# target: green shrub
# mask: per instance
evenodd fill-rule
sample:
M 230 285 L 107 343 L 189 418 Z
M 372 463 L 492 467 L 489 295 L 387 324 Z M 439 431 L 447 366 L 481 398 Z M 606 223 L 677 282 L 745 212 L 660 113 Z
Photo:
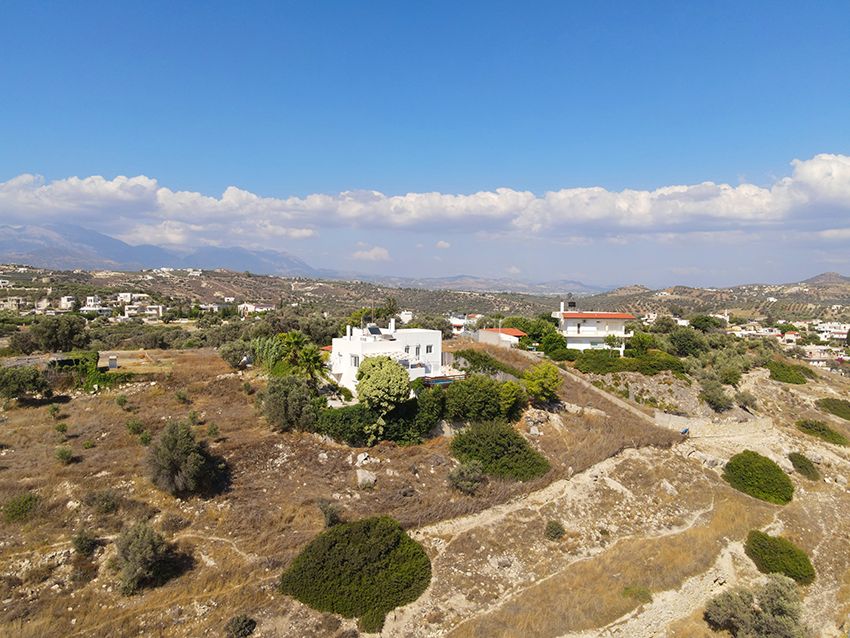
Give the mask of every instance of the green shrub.
M 516 421 L 521 415 L 528 402 L 528 397 L 525 388 L 517 382 L 511 381 L 506 381 L 501 384 L 499 390 L 499 404 L 501 416 L 510 421 Z
M 152 436 L 150 432 L 144 429 L 139 435 L 139 441 L 142 445 L 147 447 L 151 444 L 152 440 Z
M 548 461 L 531 447 L 527 441 L 509 424 L 499 421 L 491 421 L 472 424 L 457 434 L 452 441 L 451 448 L 455 456 L 463 463 L 479 461 L 485 473 L 494 477 L 518 480 L 528 480 L 545 474 L 550 468 Z
M 733 400 L 726 393 L 721 383 L 712 379 L 707 379 L 701 382 L 701 390 L 699 397 L 704 401 L 716 412 L 722 412 L 732 408 L 734 404 Z
M 248 341 L 238 340 L 228 342 L 221 345 L 218 349 L 218 353 L 225 362 L 233 368 L 238 368 L 243 360 L 252 354 L 251 344 Z
M 72 544 L 76 553 L 87 557 L 92 555 L 96 549 L 99 543 L 98 539 L 86 530 L 81 530 L 72 538 Z
M 544 533 L 545 538 L 552 541 L 556 541 L 561 539 L 565 535 L 566 531 L 562 524 L 556 520 L 549 520 L 546 525 Z
M 808 367 L 804 365 L 789 364 L 774 360 L 769 362 L 765 365 L 770 372 L 770 379 L 785 383 L 794 384 L 805 384 L 808 379 L 816 378 L 815 373 Z
M 54 420 L 58 420 L 61 416 L 61 412 L 60 407 L 56 404 L 51 404 L 48 409 L 49 414 Z
M 709 601 L 704 616 L 707 623 L 716 631 L 727 630 L 734 638 L 809 638 L 812 634 L 802 622 L 802 605 L 797 588 L 793 580 L 778 574 L 768 576 L 768 582 L 752 591 L 741 586 L 724 592 Z
M 386 356 L 366 357 L 358 369 L 356 377 L 358 382 L 356 387 L 358 399 L 371 409 L 381 414 L 385 414 L 408 399 L 410 395 L 410 384 L 408 372 L 397 362 Z
M 253 634 L 257 624 L 255 620 L 244 614 L 240 614 L 229 619 L 225 626 L 225 638 L 246 638 Z
M 814 463 L 808 458 L 802 454 L 797 452 L 790 452 L 788 457 L 796 471 L 804 477 L 814 481 L 820 480 L 820 474 Z
M 131 435 L 139 435 L 144 429 L 144 424 L 139 419 L 134 418 L 127 420 L 126 427 L 128 431 Z
M 272 430 L 279 432 L 294 430 L 312 431 L 315 427 L 319 412 L 324 405 L 324 400 L 318 397 L 307 381 L 292 374 L 271 379 L 262 399 L 263 410 Z
M 83 449 L 91 449 L 95 447 L 96 446 L 95 442 L 91 439 L 86 439 L 82 444 Z
M 750 391 L 740 391 L 735 394 L 735 402 L 743 409 L 750 411 L 757 407 L 757 399 Z
M 68 426 L 64 423 L 57 423 L 54 427 L 55 431 L 61 435 L 66 435 L 68 430 Z
M 449 484 L 455 489 L 467 495 L 474 495 L 486 479 L 481 462 L 474 460 L 462 464 L 452 469 L 448 476 Z
M 597 350 L 590 349 L 582 351 L 576 361 L 575 368 L 584 373 L 606 374 L 623 371 L 623 365 L 618 352 L 614 350 Z
M 339 408 L 325 408 L 320 411 L 315 428 L 316 432 L 330 437 L 337 441 L 343 442 L 355 446 L 362 446 L 366 444 L 365 427 L 375 421 L 377 417 L 363 403 Z
M 649 376 L 653 376 L 663 371 L 668 370 L 677 373 L 684 373 L 684 365 L 679 358 L 658 350 L 649 350 L 641 354 L 634 350 L 637 356 L 631 357 L 620 357 L 617 350 L 597 350 L 589 349 L 581 352 L 580 356 L 576 359 L 576 369 L 586 373 L 605 374 L 621 372 L 636 372 Z
M 84 497 L 83 502 L 94 510 L 97 514 L 109 514 L 117 511 L 120 504 L 120 497 L 114 490 L 107 489 L 90 492 Z
M 72 463 L 74 459 L 73 450 L 68 446 L 58 446 L 55 451 L 55 457 L 60 463 L 64 465 L 68 465 Z
M 756 498 L 775 504 L 784 504 L 790 502 L 793 496 L 794 488 L 792 483 L 788 477 L 778 465 L 769 459 L 753 451 L 746 450 L 730 458 L 724 469 L 723 477 L 734 488 Z
M 562 383 L 561 373 L 557 367 L 551 363 L 545 361 L 527 369 L 523 376 L 523 382 L 530 398 L 535 401 L 540 402 L 551 402 L 558 400 L 558 392 Z
M 446 395 L 446 414 L 451 419 L 459 421 L 480 421 L 496 419 L 501 416 L 500 397 L 500 383 L 494 379 L 480 374 L 475 374 L 449 385 L 445 391 Z
M 175 394 L 175 399 L 180 403 L 186 405 L 191 404 L 192 402 L 185 390 L 178 390 Z
M 207 436 L 214 440 L 218 438 L 220 434 L 219 426 L 214 422 L 210 422 L 207 427 Z
M 329 528 L 342 523 L 343 521 L 340 510 L 339 505 L 331 501 L 324 499 L 318 501 L 317 505 L 323 516 L 326 528 Z
M 815 580 L 815 571 L 806 553 L 784 537 L 774 537 L 757 530 L 751 530 L 748 535 L 745 545 L 745 552 L 753 561 L 762 573 L 780 573 L 804 585 L 809 584 Z
M 469 373 L 480 373 L 490 375 L 499 372 L 503 372 L 518 378 L 522 376 L 522 372 L 518 369 L 511 366 L 500 361 L 486 352 L 477 350 L 467 349 L 462 349 L 455 352 L 455 359 L 459 358 L 465 360 L 465 365 L 458 361 L 458 367 Z
M 174 495 L 184 495 L 201 490 L 203 482 L 210 477 L 212 465 L 204 443 L 197 443 L 193 433 L 187 424 L 171 422 L 163 431 L 150 449 L 147 461 L 150 477 L 155 486 Z
M 0 397 L 12 399 L 28 395 L 49 393 L 50 386 L 46 377 L 40 369 L 31 366 L 9 367 L 0 366 Z
M 826 442 L 837 445 L 848 446 L 848 439 L 842 434 L 833 429 L 822 421 L 809 419 L 797 420 L 796 425 L 799 430 L 805 433 L 818 438 Z
M 365 632 L 380 632 L 386 614 L 397 607 L 416 600 L 426 589 L 431 579 L 430 560 L 420 545 L 408 536 L 395 520 L 387 517 L 376 517 L 334 526 L 313 539 L 283 574 L 280 583 L 280 590 L 315 609 L 339 614 L 345 617 L 359 617 L 360 629 Z
M 842 399 L 828 398 L 822 398 L 815 402 L 818 407 L 823 410 L 846 420 L 850 420 L 850 401 Z
M 143 587 L 156 584 L 161 580 L 167 571 L 167 563 L 170 553 L 164 538 L 145 523 L 139 523 L 121 533 L 116 541 L 117 555 L 117 564 L 120 571 L 121 590 L 126 596 L 135 593 Z
M 445 393 L 443 389 L 439 387 L 434 387 L 420 391 L 416 401 L 416 411 L 415 422 L 416 430 L 424 437 L 440 423 L 444 416 L 445 412 Z
M 28 519 L 34 512 L 39 501 L 38 496 L 30 492 L 26 492 L 10 499 L 4 504 L 3 509 L 4 520 L 7 522 L 18 522 Z
M 115 401 L 118 406 L 123 409 L 127 406 L 128 402 L 128 398 L 127 396 L 123 394 L 118 394 L 120 395 L 116 396 Z

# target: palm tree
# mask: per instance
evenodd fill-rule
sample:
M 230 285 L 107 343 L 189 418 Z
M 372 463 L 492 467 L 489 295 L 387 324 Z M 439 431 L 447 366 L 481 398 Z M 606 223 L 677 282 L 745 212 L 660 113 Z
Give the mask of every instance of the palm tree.
M 324 359 L 322 355 L 322 351 L 313 343 L 308 343 L 299 351 L 298 358 L 297 367 L 309 381 L 314 382 L 325 377 L 327 373 Z
M 283 346 L 284 355 L 283 357 L 287 364 L 297 368 L 301 352 L 309 343 L 307 337 L 301 332 L 297 330 L 293 330 L 278 336 Z

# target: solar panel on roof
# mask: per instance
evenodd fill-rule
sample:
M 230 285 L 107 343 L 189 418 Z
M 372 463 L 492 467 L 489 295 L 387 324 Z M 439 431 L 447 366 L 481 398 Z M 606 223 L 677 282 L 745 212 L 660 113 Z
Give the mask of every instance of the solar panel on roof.
M 369 333 L 373 335 L 377 335 L 379 336 L 382 334 L 380 328 L 376 326 L 369 326 L 368 329 Z

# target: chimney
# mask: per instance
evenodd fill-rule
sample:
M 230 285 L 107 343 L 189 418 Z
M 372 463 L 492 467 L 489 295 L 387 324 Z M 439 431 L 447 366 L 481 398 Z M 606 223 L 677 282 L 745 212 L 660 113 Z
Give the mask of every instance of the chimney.
M 560 304 L 560 311 L 562 314 L 565 310 L 565 306 L 564 301 L 561 301 Z
M 346 336 L 349 340 L 351 338 L 352 334 L 352 327 L 349 325 L 347 325 L 346 328 Z
M 389 321 L 389 325 L 388 329 L 391 334 L 395 334 L 396 328 L 395 318 L 391 318 Z

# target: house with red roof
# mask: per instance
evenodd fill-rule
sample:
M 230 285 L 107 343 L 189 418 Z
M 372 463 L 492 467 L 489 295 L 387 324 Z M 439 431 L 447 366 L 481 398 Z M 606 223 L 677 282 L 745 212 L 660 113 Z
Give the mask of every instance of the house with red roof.
M 523 331 L 515 328 L 483 328 L 478 330 L 476 335 L 477 341 L 503 347 L 514 347 L 518 345 L 520 338 L 527 336 Z
M 634 334 L 626 331 L 626 322 L 637 320 L 635 316 L 629 313 L 621 312 L 605 312 L 578 310 L 573 302 L 566 310 L 563 301 L 560 306 L 560 310 L 552 313 L 552 317 L 558 320 L 559 332 L 566 338 L 567 348 L 579 350 L 596 349 L 609 349 L 613 348 L 606 341 L 610 337 L 617 337 L 620 345 L 616 348 L 622 357 L 625 346 L 625 340 Z

